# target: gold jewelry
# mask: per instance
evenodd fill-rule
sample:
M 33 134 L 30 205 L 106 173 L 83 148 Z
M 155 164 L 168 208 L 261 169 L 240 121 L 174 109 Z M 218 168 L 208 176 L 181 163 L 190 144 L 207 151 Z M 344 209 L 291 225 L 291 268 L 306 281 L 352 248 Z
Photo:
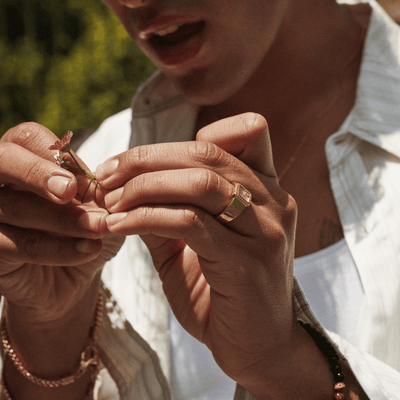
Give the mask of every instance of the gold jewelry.
M 23 363 L 16 353 L 9 341 L 6 328 L 5 315 L 2 320 L 0 332 L 4 350 L 5 350 L 5 356 L 9 356 L 11 361 L 20 373 L 31 382 L 37 385 L 49 388 L 55 388 L 68 385 L 73 383 L 79 379 L 85 374 L 90 366 L 92 370 L 91 375 L 91 383 L 85 400 L 89 400 L 93 398 L 93 390 L 98 372 L 98 352 L 97 348 L 98 332 L 100 328 L 104 306 L 101 288 L 99 291 L 94 324 L 91 330 L 89 342 L 87 346 L 81 354 L 80 364 L 78 370 L 72 375 L 54 380 L 43 379 L 32 374 L 26 369 Z M 3 374 L 1 381 L 3 393 L 7 400 L 12 400 L 10 395 L 6 387 Z
M 245 188 L 241 184 L 233 182 L 234 187 L 234 191 L 233 198 L 230 204 L 226 207 L 224 211 L 216 217 L 217 221 L 222 223 L 226 223 L 231 221 L 237 217 L 245 208 L 250 206 L 252 197 L 251 193 Z

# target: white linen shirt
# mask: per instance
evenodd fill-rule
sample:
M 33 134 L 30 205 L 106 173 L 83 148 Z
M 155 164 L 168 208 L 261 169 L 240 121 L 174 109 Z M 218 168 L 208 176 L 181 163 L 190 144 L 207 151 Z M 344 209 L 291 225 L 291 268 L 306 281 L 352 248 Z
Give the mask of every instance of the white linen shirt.
M 398 200 L 400 196 L 400 30 L 374 0 L 368 0 L 372 10 L 366 37 L 355 105 L 339 130 L 326 141 L 326 153 L 330 171 L 331 184 L 346 239 L 359 273 L 365 294 L 361 308 L 354 347 L 332 332 L 327 333 L 347 359 L 364 390 L 371 399 L 400 399 L 400 205 Z M 129 236 L 116 257 L 106 264 L 102 279 L 112 293 L 124 314 L 112 312 L 113 324 L 106 314 L 100 340 L 102 360 L 118 387 L 119 395 L 103 394 L 100 389 L 99 399 L 169 399 L 169 355 L 168 306 L 148 251 L 138 236 Z M 186 102 L 174 89 L 172 84 L 158 71 L 136 92 L 131 108 L 107 119 L 95 133 L 81 147 L 79 154 L 92 169 L 111 156 L 136 146 L 152 143 L 193 140 L 198 107 Z M 323 331 L 308 305 L 296 281 L 293 294 L 297 316 Z M 238 385 L 234 400 L 253 399 Z M 103 379 L 108 382 L 107 372 L 102 371 Z M 155 352 L 158 356 L 164 375 L 160 370 Z M 149 347 L 138 334 L 148 342 Z

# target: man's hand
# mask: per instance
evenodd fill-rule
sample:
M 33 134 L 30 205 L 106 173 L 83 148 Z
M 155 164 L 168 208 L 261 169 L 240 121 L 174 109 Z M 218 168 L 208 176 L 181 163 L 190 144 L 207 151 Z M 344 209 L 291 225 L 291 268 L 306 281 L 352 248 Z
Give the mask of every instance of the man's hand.
M 138 147 L 110 159 L 97 168 L 96 175 L 106 193 L 105 204 L 110 213 L 106 220 L 111 232 L 122 234 L 140 234 L 149 249 L 173 312 L 186 330 L 209 347 L 214 357 L 224 372 L 247 389 L 258 400 L 275 398 L 284 399 L 300 398 L 315 399 L 333 398 L 334 381 L 326 359 L 312 339 L 298 323 L 292 307 L 293 264 L 297 207 L 292 197 L 280 188 L 274 169 L 268 129 L 265 119 L 256 114 L 248 113 L 216 122 L 198 132 L 196 141 L 184 143 L 169 143 Z M 252 193 L 252 204 L 233 220 L 223 225 L 215 219 L 232 202 L 233 182 L 238 182 Z M 361 389 L 345 364 L 349 398 L 356 398 Z
M 105 220 L 108 213 L 93 202 L 82 204 L 78 200 L 87 187 L 89 179 L 78 172 L 73 173 L 57 165 L 53 159 L 57 152 L 48 148 L 58 139 L 53 133 L 43 126 L 33 123 L 25 123 L 9 130 L 0 140 L 0 235 L 0 292 L 9 302 L 30 308 L 29 319 L 38 323 L 60 319 L 75 304 L 80 300 L 105 261 L 100 258 L 102 243 L 101 239 L 107 232 Z M 118 242 L 113 250 L 108 249 L 108 259 L 121 247 Z M 93 198 L 94 192 L 94 185 L 89 191 L 88 199 Z
M 268 359 L 273 361 L 291 346 L 295 322 L 292 307 L 292 263 L 294 251 L 294 235 L 296 220 L 296 206 L 294 200 L 279 187 L 273 165 L 267 125 L 265 119 L 256 114 L 246 114 L 219 122 L 202 129 L 194 142 L 160 144 L 135 148 L 111 159 L 97 169 L 96 174 L 102 187 L 112 191 L 105 196 L 105 203 L 111 215 L 106 218 L 111 232 L 122 234 L 140 234 L 150 250 L 154 264 L 160 275 L 167 298 L 177 318 L 188 332 L 208 346 L 222 369 L 234 379 L 243 382 L 254 367 Z M 239 182 L 252 193 L 252 205 L 225 227 L 214 218 L 231 202 L 234 182 Z
M 57 152 L 48 148 L 58 139 L 52 132 L 39 124 L 25 123 L 9 130 L 0 140 L 0 293 L 6 298 L 5 307 L 7 330 L 12 344 L 27 370 L 37 376 L 47 379 L 56 379 L 69 375 L 75 370 L 82 351 L 87 345 L 95 311 L 101 270 L 105 262 L 116 254 L 123 241 L 123 237 L 107 233 L 105 219 L 108 213 L 93 201 L 84 204 L 80 201 L 91 180 L 74 168 L 72 173 L 54 163 Z M 49 389 L 32 383 L 21 375 L 7 357 L 4 362 L 4 375 L 6 384 L 13 399 L 51 399 L 66 400 L 85 397 L 91 380 L 89 373 L 73 384 L 55 389 Z M 87 201 L 94 198 L 95 188 L 92 184 L 85 196 Z M 86 169 L 84 163 L 77 158 L 80 165 Z

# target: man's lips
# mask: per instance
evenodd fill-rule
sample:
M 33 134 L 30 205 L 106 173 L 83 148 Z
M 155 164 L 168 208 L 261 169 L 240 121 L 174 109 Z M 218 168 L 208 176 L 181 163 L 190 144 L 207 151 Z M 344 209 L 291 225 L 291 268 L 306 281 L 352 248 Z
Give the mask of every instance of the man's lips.
M 170 27 L 171 28 L 162 31 L 157 34 L 153 34 L 148 40 L 154 46 L 158 46 L 167 45 L 171 46 L 187 40 L 199 33 L 200 33 L 204 26 L 204 22 L 198 22 L 196 23 L 184 24 L 179 26 L 175 25 Z
M 139 30 L 139 37 L 148 44 L 155 53 L 160 61 L 169 66 L 176 66 L 185 64 L 194 58 L 201 48 L 202 34 L 205 25 L 205 21 L 199 21 L 189 20 L 185 18 L 173 17 L 161 17 L 146 26 L 142 25 Z

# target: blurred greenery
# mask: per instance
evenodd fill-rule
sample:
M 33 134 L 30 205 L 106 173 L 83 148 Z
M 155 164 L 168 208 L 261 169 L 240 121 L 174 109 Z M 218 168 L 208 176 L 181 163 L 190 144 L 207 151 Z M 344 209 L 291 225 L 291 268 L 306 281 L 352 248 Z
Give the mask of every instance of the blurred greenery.
M 100 0 L 0 0 L 0 136 L 9 128 L 23 121 L 35 121 L 45 125 L 58 135 L 64 134 L 67 130 L 94 129 L 107 117 L 130 106 L 131 99 L 138 85 L 144 81 L 155 69 L 154 65 L 137 49 L 117 19 L 103 4 Z

